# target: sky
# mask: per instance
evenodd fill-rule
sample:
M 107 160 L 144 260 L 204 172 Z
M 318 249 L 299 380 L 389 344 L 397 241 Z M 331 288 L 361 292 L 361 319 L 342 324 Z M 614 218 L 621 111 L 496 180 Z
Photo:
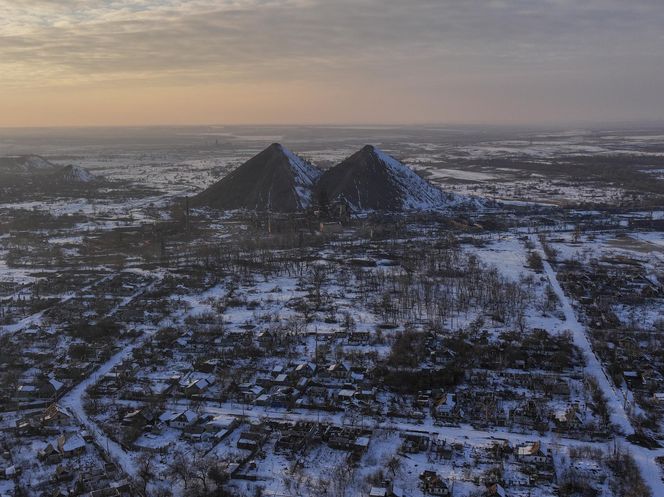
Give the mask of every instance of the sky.
M 533 124 L 664 120 L 664 0 L 103 0 L 0 0 L 0 126 L 47 126 L 213 124 L 407 124 L 428 123 L 493 124 Z

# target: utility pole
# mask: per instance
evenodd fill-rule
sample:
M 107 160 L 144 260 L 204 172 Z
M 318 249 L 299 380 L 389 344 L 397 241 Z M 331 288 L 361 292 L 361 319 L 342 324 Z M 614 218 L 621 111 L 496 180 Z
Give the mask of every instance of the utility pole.
M 319 361 L 318 360 L 318 334 L 316 331 L 315 336 L 315 352 L 314 361 L 317 367 Z
M 187 234 L 188 235 L 189 235 L 190 227 L 190 213 L 189 200 L 189 196 L 185 197 L 185 227 Z

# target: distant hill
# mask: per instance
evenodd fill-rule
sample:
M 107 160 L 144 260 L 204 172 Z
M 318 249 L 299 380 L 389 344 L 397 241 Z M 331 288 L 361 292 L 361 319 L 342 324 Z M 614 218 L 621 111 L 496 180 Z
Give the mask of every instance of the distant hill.
M 453 193 L 446 193 L 431 184 L 401 162 L 372 145 L 366 145 L 360 150 L 324 173 L 316 185 L 317 194 L 332 200 L 343 196 L 354 211 L 398 211 L 427 210 L 458 206 L 469 200 Z
M 226 210 L 240 209 L 282 212 L 291 212 L 305 209 L 311 205 L 313 188 L 320 174 L 318 169 L 293 153 L 281 144 L 274 143 L 240 166 L 222 179 L 193 198 L 192 205 L 196 207 L 208 207 Z
M 18 156 L 0 157 L 0 173 L 7 174 L 36 174 L 51 173 L 57 171 L 60 167 L 37 155 L 24 155 L 22 156 Z
M 0 157 L 0 176 L 4 184 L 13 188 L 28 188 L 34 191 L 63 191 L 72 189 L 76 190 L 83 188 L 87 189 L 97 182 L 98 178 L 86 169 L 73 165 L 61 166 L 53 163 L 38 155 L 23 155 L 25 156 Z

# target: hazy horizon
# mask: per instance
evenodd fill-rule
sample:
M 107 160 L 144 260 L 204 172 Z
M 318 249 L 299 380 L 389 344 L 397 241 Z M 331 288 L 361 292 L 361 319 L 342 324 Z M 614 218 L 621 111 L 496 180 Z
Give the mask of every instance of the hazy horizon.
M 254 122 L 241 123 L 205 122 L 173 123 L 169 122 L 159 123 L 125 124 L 71 124 L 49 125 L 0 125 L 0 129 L 18 132 L 36 130 L 52 131 L 115 129 L 120 130 L 124 129 L 187 128 L 242 128 L 249 129 L 272 128 L 303 128 L 374 129 L 390 129 L 427 128 L 453 131 L 457 130 L 470 130 L 475 129 L 549 131 L 570 131 L 574 130 L 591 132 L 613 130 L 664 129 L 664 118 L 662 119 L 586 121 L 534 122 L 515 123 L 499 122 L 396 122 L 383 123 L 375 122 Z
M 124 0 L 0 1 L 4 14 L 0 24 L 0 127 L 204 125 L 221 122 L 230 125 L 353 125 L 371 123 L 389 125 L 433 125 L 439 123 L 486 125 L 555 125 L 610 122 L 661 121 L 664 117 L 664 100 L 660 95 L 664 82 L 664 4 L 653 0 L 591 0 L 583 3 L 565 0 L 430 1 L 366 0 L 325 2 L 321 0 Z

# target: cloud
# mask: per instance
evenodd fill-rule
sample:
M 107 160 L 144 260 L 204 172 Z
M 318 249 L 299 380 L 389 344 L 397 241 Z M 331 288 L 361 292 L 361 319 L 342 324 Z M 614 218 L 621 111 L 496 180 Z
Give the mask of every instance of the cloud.
M 227 0 L 0 0 L 0 8 L 5 13 L 0 20 L 0 88 L 120 85 L 190 85 L 249 82 L 305 82 L 347 85 L 385 85 L 399 91 L 450 91 L 484 82 L 493 93 L 502 84 L 521 77 L 529 86 L 559 81 L 564 88 L 579 78 L 589 84 L 613 84 L 625 91 L 629 81 L 663 76 L 664 39 L 661 30 L 664 20 L 664 4 L 658 0 L 539 0 Z
M 420 59 L 431 63 L 453 61 L 503 67 L 580 61 L 590 57 L 622 53 L 626 56 L 658 53 L 662 47 L 660 32 L 664 9 L 655 2 L 614 2 L 609 0 L 581 2 L 553 1 L 446 1 L 434 0 L 396 1 L 392 0 L 282 1 L 239 0 L 223 2 L 204 0 L 182 2 L 149 0 L 137 1 L 72 0 L 68 1 L 29 0 L 25 2 L 0 0 L 0 6 L 5 12 L 0 39 L 0 64 L 14 68 L 4 76 L 11 80 L 20 65 L 26 73 L 36 66 L 52 73 L 52 82 L 128 78 L 171 78 L 173 73 L 226 78 L 252 75 L 299 78 L 337 70 L 381 67 L 383 71 L 398 70 L 397 65 Z M 18 72 L 12 79 L 22 80 L 25 75 Z

